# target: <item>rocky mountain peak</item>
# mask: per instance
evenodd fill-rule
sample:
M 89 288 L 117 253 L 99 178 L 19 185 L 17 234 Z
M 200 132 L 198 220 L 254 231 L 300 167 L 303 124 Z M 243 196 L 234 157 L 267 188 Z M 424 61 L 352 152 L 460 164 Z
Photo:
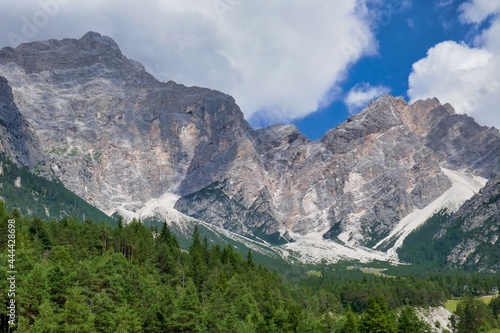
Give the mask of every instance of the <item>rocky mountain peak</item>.
M 442 105 L 437 98 L 431 98 L 433 99 L 420 100 L 407 107 L 402 109 L 401 118 L 404 124 L 416 135 L 420 137 L 423 137 L 429 134 L 430 130 L 442 119 L 455 114 L 454 109 L 448 104 Z
M 80 38 L 79 45 L 86 46 L 91 49 L 97 49 L 101 48 L 103 49 L 110 48 L 116 50 L 120 50 L 118 44 L 111 38 L 107 36 L 103 36 L 96 32 L 90 31 Z
M 66 70 L 74 70 L 80 68 L 87 68 L 93 66 L 105 66 L 109 68 L 126 68 L 130 71 L 132 71 L 131 75 L 139 75 L 138 67 L 123 55 L 118 45 L 109 37 L 103 36 L 94 32 L 89 32 L 79 39 L 72 39 L 68 38 L 61 40 L 38 41 L 22 44 L 14 49 L 7 47 L 0 50 L 0 63 L 15 63 L 21 65 L 27 74 L 51 71 L 59 72 Z
M 79 39 L 67 39 L 23 44 L 15 49 L 5 48 L 0 51 L 0 74 L 6 77 L 12 90 L 15 104 L 34 132 L 44 148 L 42 153 L 47 169 L 78 194 L 105 211 L 111 212 L 122 207 L 134 207 L 168 191 L 184 193 L 207 186 L 216 179 L 221 179 L 238 149 L 239 141 L 248 139 L 251 129 L 244 119 L 241 111 L 231 96 L 209 89 L 183 86 L 172 82 L 162 84 L 135 62 L 126 58 L 111 38 L 91 32 Z
M 312 232 L 349 245 L 372 245 L 383 238 L 408 214 L 426 207 L 453 186 L 441 167 L 487 176 L 500 172 L 500 134 L 475 124 L 471 118 L 455 114 L 449 105 L 441 105 L 436 98 L 409 104 L 401 98 L 384 96 L 373 102 L 364 110 L 328 132 L 319 141 L 309 141 L 294 125 L 278 125 L 255 131 L 248 125 L 232 96 L 210 89 L 159 82 L 134 61 L 127 59 L 111 38 L 90 32 L 81 38 L 31 43 L 0 50 L 0 75 L 6 77 L 12 90 L 10 99 L 23 120 L 20 132 L 31 129 L 41 148 L 38 159 L 70 189 L 108 213 L 118 212 L 124 214 L 138 211 L 149 202 L 167 194 L 181 196 L 174 207 L 189 215 L 237 232 L 266 236 L 279 234 L 298 239 Z M 16 149 L 5 145 L 3 149 Z
M 296 126 L 291 124 L 287 125 L 278 124 L 262 129 L 256 130 L 256 137 L 258 141 L 258 146 L 263 152 L 268 150 L 272 148 L 281 147 L 285 149 L 290 145 L 294 143 L 297 144 L 302 144 L 310 142 L 310 140 L 304 136 Z

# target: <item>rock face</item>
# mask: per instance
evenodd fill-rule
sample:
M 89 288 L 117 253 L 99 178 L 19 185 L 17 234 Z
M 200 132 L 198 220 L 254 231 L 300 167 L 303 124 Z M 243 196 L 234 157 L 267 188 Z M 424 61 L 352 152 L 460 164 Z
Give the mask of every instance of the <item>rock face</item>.
M 426 145 L 433 150 L 444 167 L 463 170 L 477 174 L 485 178 L 489 179 L 495 176 L 499 172 L 500 158 L 500 146 L 498 143 L 498 129 L 483 127 L 474 122 L 472 118 L 465 115 L 454 115 L 450 117 L 443 117 L 432 129 L 426 137 Z
M 13 90 L 16 104 L 40 141 L 48 169 L 68 187 L 103 210 L 110 212 L 122 206 L 132 209 L 153 197 L 157 197 L 168 191 L 186 194 L 206 186 L 223 173 L 236 153 L 234 142 L 243 141 L 250 131 L 232 97 L 212 90 L 193 87 L 189 88 L 172 82 L 160 83 L 145 71 L 143 67 L 123 56 L 114 41 L 95 33 L 88 33 L 82 38 L 24 44 L 15 49 L 5 48 L 0 51 L 0 73 L 4 74 Z M 185 177 L 188 173 L 193 174 L 193 182 Z
M 27 148 L 23 150 L 4 144 L 3 149 L 12 153 L 21 150 L 19 162 L 32 167 L 34 160 L 43 161 L 47 172 L 58 178 L 69 188 L 104 211 L 138 210 L 149 200 L 170 192 L 181 196 L 175 207 L 182 212 L 237 232 L 263 236 L 304 234 L 315 231 L 343 243 L 371 245 L 389 233 L 396 223 L 415 209 L 424 207 L 450 188 L 451 182 L 439 167 L 468 171 L 488 178 L 500 171 L 500 135 L 497 129 L 480 127 L 471 118 L 455 114 L 451 105 L 442 105 L 435 98 L 408 105 L 403 99 L 385 96 L 372 103 L 362 112 L 326 133 L 321 140 L 311 142 L 292 125 L 278 125 L 255 131 L 248 125 L 233 98 L 223 93 L 207 89 L 160 82 L 147 73 L 141 65 L 125 57 L 112 39 L 91 32 L 80 38 L 31 43 L 0 50 L 0 74 L 9 81 L 0 81 L 1 91 L 12 91 L 15 105 L 2 95 L 2 102 L 20 113 L 20 133 L 34 133 L 33 140 L 25 139 Z M 39 157 L 32 147 L 40 144 Z
M 26 120 L 16 107 L 12 91 L 5 78 L 0 76 L 0 151 L 6 152 L 11 159 L 16 162 L 33 168 L 36 164 L 36 162 L 41 160 L 41 156 L 39 150 L 34 134 L 31 130 Z

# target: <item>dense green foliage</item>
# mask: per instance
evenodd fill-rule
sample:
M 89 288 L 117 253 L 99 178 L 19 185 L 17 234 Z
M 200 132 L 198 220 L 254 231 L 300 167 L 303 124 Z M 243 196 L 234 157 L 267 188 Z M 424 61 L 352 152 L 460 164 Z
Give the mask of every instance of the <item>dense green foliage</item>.
M 409 277 L 390 277 L 368 276 L 358 271 L 332 271 L 325 267 L 320 276 L 313 276 L 297 281 L 292 272 L 288 278 L 271 271 L 256 263 L 251 252 L 244 256 L 237 253 L 231 244 L 225 246 L 213 245 L 195 227 L 188 251 L 182 251 L 177 240 L 166 223 L 158 231 L 135 220 L 125 225 L 121 220 L 116 227 L 66 217 L 58 221 L 45 221 L 39 218 L 23 217 L 18 211 L 8 212 L 2 204 L 0 208 L 0 235 L 7 235 L 7 220 L 13 218 L 16 222 L 16 297 L 18 325 L 11 331 L 24 332 L 381 332 L 397 332 L 400 327 L 413 327 L 415 332 L 424 332 L 423 325 L 405 306 L 440 305 L 449 295 L 449 290 L 437 279 Z M 6 239 L 0 239 L 0 309 L 0 331 L 7 331 L 6 303 L 8 251 Z
M 11 209 L 15 208 L 19 209 L 21 213 L 44 218 L 61 218 L 64 216 L 77 216 L 83 220 L 87 218 L 96 221 L 106 221 L 111 224 L 115 223 L 114 219 L 110 218 L 105 214 L 69 190 L 61 183 L 57 181 L 51 181 L 32 173 L 25 166 L 18 166 L 3 154 L 0 154 L 0 197 L 10 199 L 6 201 L 6 206 Z
M 446 212 L 440 212 L 432 217 L 416 230 L 409 235 L 405 240 L 403 246 L 397 251 L 399 258 L 403 261 L 415 264 L 431 263 L 436 267 L 445 265 L 447 256 L 463 237 L 460 229 L 455 229 L 449 230 L 446 236 L 442 239 L 436 240 L 434 237 L 441 227 L 450 217 Z
M 495 316 L 495 311 L 497 306 L 500 302 L 500 297 L 494 298 L 488 307 L 483 301 L 476 298 L 471 294 L 467 293 L 458 304 L 455 312 L 451 319 L 454 333 L 473 333 L 488 332 L 493 328 L 498 326 L 499 315 Z
M 410 306 L 405 306 L 402 310 L 400 315 L 397 321 L 397 333 L 417 333 L 430 331 L 430 327 L 426 324 L 419 320 L 419 319 L 414 308 Z

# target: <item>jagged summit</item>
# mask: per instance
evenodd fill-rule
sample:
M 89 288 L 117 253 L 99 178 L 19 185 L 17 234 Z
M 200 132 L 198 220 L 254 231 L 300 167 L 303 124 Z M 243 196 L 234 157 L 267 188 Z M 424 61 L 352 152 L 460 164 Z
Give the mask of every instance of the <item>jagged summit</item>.
M 83 38 L 30 43 L 0 50 L 0 75 L 7 79 L 5 90 L 12 89 L 13 101 L 9 108 L 15 108 L 26 124 L 19 135 L 31 132 L 33 143 L 41 147 L 37 155 L 27 148 L 21 163 L 31 159 L 78 194 L 106 212 L 137 212 L 149 201 L 170 193 L 180 198 L 174 206 L 181 212 L 240 233 L 247 233 L 275 239 L 284 234 L 297 240 L 312 233 L 351 246 L 363 245 L 372 246 L 389 234 L 401 220 L 416 210 L 423 210 L 453 187 L 453 181 L 442 169 L 488 178 L 500 172 L 500 133 L 478 125 L 470 117 L 455 114 L 450 105 L 431 99 L 409 104 L 401 98 L 384 96 L 373 102 L 364 110 L 328 132 L 319 141 L 309 141 L 294 125 L 278 125 L 255 131 L 248 124 L 232 96 L 210 89 L 159 82 L 134 61 L 125 57 L 112 39 L 89 31 Z M 14 146 L 4 145 L 4 149 L 12 152 Z
M 157 197 L 170 190 L 185 193 L 184 188 L 207 186 L 206 182 L 189 182 L 184 177 L 188 168 L 202 177 L 212 177 L 210 170 L 202 172 L 206 155 L 230 154 L 228 150 L 218 148 L 221 140 L 232 140 L 228 132 L 235 128 L 234 132 L 242 131 L 251 132 L 233 98 L 225 94 L 205 88 L 187 87 L 173 82 L 161 83 L 124 56 L 113 41 L 96 33 L 89 33 L 79 39 L 68 39 L 24 44 L 15 49 L 1 49 L 0 54 L 0 76 L 4 76 L 12 87 L 15 103 L 32 128 L 44 148 L 43 154 L 47 169 L 73 190 L 91 202 L 110 212 L 130 203 L 142 202 L 152 197 Z
M 118 46 L 111 38 L 100 35 L 96 33 L 90 32 L 79 39 L 70 39 L 41 41 L 22 44 L 14 49 L 10 48 L 4 48 L 0 50 L 0 61 L 3 63 L 13 62 L 22 65 L 24 70 L 28 73 L 37 73 L 45 71 L 57 71 L 71 69 L 93 65 L 104 64 L 109 67 L 117 68 L 131 65 L 129 60 L 123 56 Z M 36 54 L 36 60 L 32 57 Z

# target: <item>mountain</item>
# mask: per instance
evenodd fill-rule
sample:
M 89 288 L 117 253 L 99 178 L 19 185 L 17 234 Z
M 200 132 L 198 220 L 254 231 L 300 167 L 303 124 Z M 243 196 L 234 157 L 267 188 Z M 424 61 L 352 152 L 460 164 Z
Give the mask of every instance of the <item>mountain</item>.
M 447 265 L 453 267 L 464 267 L 472 270 L 496 272 L 500 270 L 500 248 L 497 244 L 500 224 L 500 174 L 486 184 L 480 191 L 467 201 L 455 212 L 444 210 L 435 215 L 427 221 L 423 225 L 408 236 L 398 251 L 400 258 L 417 264 L 431 262 L 440 265 Z
M 309 141 L 294 125 L 277 125 L 258 130 L 251 129 L 232 96 L 209 89 L 184 86 L 171 81 L 163 84 L 147 73 L 142 65 L 125 57 L 111 38 L 91 32 L 79 39 L 53 40 L 23 44 L 14 49 L 9 47 L 0 50 L 1 107 L 12 113 L 16 126 L 1 123 L 2 149 L 17 162 L 59 180 L 72 191 L 108 214 L 143 217 L 166 214 L 161 198 L 177 198 L 169 212 L 176 211 L 236 233 L 281 246 L 286 253 L 300 253 L 300 258 L 394 258 L 397 249 L 408 235 L 444 206 L 454 212 L 500 170 L 500 134 L 497 129 L 481 126 L 465 115 L 457 115 L 449 104 L 442 105 L 437 99 L 422 100 L 410 105 L 401 98 L 384 96 L 324 135 L 319 141 Z
M 43 147 L 41 160 L 46 170 L 88 201 L 109 212 L 119 209 L 134 209 L 149 199 L 158 197 L 168 191 L 184 194 L 203 188 L 218 174 L 223 174 L 227 165 L 221 164 L 224 159 L 231 160 L 235 152 L 233 142 L 243 140 L 251 130 L 230 96 L 203 88 L 190 88 L 170 82 L 162 84 L 148 74 L 141 65 L 124 57 L 115 42 L 95 33 L 88 33 L 82 38 L 24 44 L 15 49 L 5 48 L 0 51 L 0 75 L 6 77 L 13 91 L 16 104 Z

